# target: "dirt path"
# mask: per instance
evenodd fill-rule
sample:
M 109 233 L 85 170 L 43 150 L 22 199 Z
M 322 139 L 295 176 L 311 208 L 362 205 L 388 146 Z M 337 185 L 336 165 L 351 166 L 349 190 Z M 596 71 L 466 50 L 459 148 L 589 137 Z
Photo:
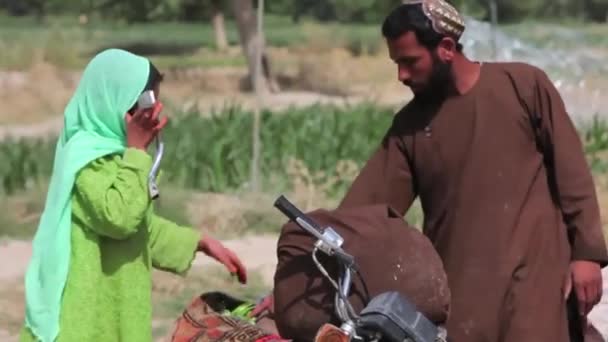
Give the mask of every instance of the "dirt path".
M 225 245 L 229 248 L 237 252 L 247 268 L 253 271 L 256 270 L 262 272 L 266 281 L 271 284 L 276 264 L 276 237 L 271 235 L 245 237 L 238 240 L 228 240 L 224 241 Z M 8 281 L 13 281 L 22 279 L 31 255 L 31 242 L 27 241 L 5 241 L 0 243 L 0 283 Z M 216 263 L 216 261 L 204 255 L 198 255 L 194 261 L 194 265 L 204 265 Z
M 27 267 L 31 253 L 31 242 L 27 241 L 2 241 L 0 244 L 0 283 L 4 282 L 13 281 L 23 277 L 25 270 Z
M 264 235 L 262 236 L 251 236 L 236 240 L 229 240 L 224 242 L 226 247 L 236 252 L 247 268 L 251 272 L 260 272 L 265 282 L 272 287 L 275 267 L 277 262 L 276 253 L 276 243 L 277 237 L 270 235 Z M 204 255 L 199 254 L 194 261 L 194 265 L 198 265 L 216 264 L 216 261 Z
M 35 124 L 13 125 L 0 125 L 0 141 L 11 137 L 16 138 L 44 137 L 45 136 L 56 135 L 60 130 L 63 123 L 62 117 L 55 117 L 39 123 Z
M 270 94 L 265 98 L 263 106 L 274 111 L 281 111 L 292 107 L 294 108 L 305 107 L 317 104 L 330 105 L 334 105 L 342 107 L 362 102 L 368 100 L 374 100 L 378 103 L 384 105 L 397 107 L 404 104 L 408 98 L 400 94 L 386 94 L 381 98 L 367 98 L 359 96 L 342 97 L 338 96 L 331 96 L 313 92 L 297 91 L 286 91 L 275 94 Z M 63 118 L 57 115 L 32 124 L 0 124 L 0 141 L 10 137 L 29 137 L 52 136 L 56 135 L 61 130 L 63 122 Z M 227 95 L 214 94 L 204 96 L 193 102 L 185 102 L 182 107 L 188 108 L 193 105 L 197 107 L 201 113 L 211 112 L 231 104 L 237 104 L 244 109 L 251 110 L 257 105 L 256 99 L 252 95 L 246 94 L 237 94 Z

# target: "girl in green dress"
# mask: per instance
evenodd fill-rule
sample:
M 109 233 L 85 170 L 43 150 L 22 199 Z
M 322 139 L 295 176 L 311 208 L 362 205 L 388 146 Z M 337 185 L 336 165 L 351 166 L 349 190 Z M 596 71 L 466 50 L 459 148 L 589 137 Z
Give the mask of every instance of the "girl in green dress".
M 158 102 L 152 110 L 137 110 L 137 99 L 144 90 L 153 90 L 158 97 L 161 75 L 147 59 L 122 50 L 110 49 L 95 56 L 86 68 L 78 86 L 64 113 L 64 126 L 57 144 L 52 175 L 45 206 L 33 244 L 33 254 L 25 277 L 26 317 L 20 341 L 97 341 L 151 341 L 151 269 L 155 268 L 182 274 L 188 270 L 197 252 L 203 252 L 224 264 L 231 273 L 237 274 L 241 283 L 246 283 L 246 272 L 239 259 L 219 242 L 209 237 L 202 238 L 195 230 L 177 225 L 156 215 L 148 191 L 148 177 L 153 161 L 145 149 L 168 122 L 166 117 L 158 118 L 163 105 Z

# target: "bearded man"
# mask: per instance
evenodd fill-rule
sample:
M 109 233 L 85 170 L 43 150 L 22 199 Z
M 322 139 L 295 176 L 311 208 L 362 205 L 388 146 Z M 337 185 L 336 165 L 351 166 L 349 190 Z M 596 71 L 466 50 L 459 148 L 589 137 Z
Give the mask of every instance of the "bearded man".
M 451 5 L 441 0 L 419 0 L 406 2 L 388 15 L 382 27 L 390 55 L 397 67 L 398 80 L 413 90 L 414 97 L 396 116 L 382 143 L 363 168 L 341 203 L 340 208 L 386 203 L 403 216 L 416 198 L 420 198 L 424 214 L 424 232 L 434 245 L 443 262 L 451 291 L 451 308 L 447 328 L 449 339 L 454 342 L 519 341 L 568 341 L 582 338 L 586 316 L 602 296 L 601 269 L 608 261 L 594 184 L 579 138 L 558 92 L 546 74 L 536 67 L 522 63 L 482 63 L 469 60 L 463 53 L 459 40 L 464 30 L 464 20 Z M 568 329 L 569 320 L 575 323 L 576 329 Z M 576 310 L 572 316 L 568 308 Z

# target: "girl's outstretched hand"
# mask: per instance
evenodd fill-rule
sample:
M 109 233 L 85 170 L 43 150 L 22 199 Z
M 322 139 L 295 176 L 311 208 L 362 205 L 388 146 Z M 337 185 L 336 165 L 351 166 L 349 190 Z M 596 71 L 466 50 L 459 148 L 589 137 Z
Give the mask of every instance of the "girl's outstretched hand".
M 245 267 L 236 255 L 236 254 L 227 248 L 219 241 L 210 237 L 205 237 L 199 241 L 198 250 L 199 251 L 215 259 L 226 266 L 230 273 L 238 275 L 239 283 L 246 284 L 247 280 L 247 276 Z

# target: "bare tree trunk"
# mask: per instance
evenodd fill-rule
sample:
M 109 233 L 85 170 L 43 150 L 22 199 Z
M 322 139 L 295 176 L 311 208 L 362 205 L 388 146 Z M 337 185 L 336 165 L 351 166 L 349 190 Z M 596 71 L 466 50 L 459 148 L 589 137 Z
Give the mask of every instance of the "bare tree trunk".
M 34 9 L 36 18 L 39 23 L 44 23 L 46 19 L 46 12 L 47 6 L 45 1 L 43 1 L 37 0 L 39 1 L 34 1 L 33 4 Z
M 212 24 L 214 31 L 216 48 L 220 51 L 224 51 L 228 48 L 228 44 L 226 32 L 223 12 L 222 11 L 221 4 L 218 0 L 214 0 L 212 3 L 212 12 L 213 10 L 212 19 Z
M 263 102 L 264 93 L 261 88 L 257 88 L 256 91 L 257 103 L 254 114 L 254 119 L 252 135 L 253 150 L 252 157 L 251 178 L 252 190 L 257 193 L 260 189 L 260 180 L 259 182 L 260 167 L 259 163 L 261 152 L 261 107 L 263 106 Z M 263 35 L 264 0 L 259 0 L 256 16 L 256 31 L 259 37 L 260 41 L 262 41 Z M 264 76 L 262 75 L 263 63 L 263 47 L 260 43 L 255 52 L 255 58 L 256 64 L 255 73 L 253 79 L 257 79 Z
M 256 93 L 263 92 L 268 92 L 270 84 L 267 79 L 264 72 L 258 69 L 260 65 L 258 61 L 256 52 L 259 48 L 262 52 L 262 56 L 264 56 L 264 37 L 262 32 L 258 32 L 257 25 L 256 13 L 254 9 L 252 0 L 232 0 L 233 10 L 236 21 L 242 48 L 248 65 L 250 85 Z

